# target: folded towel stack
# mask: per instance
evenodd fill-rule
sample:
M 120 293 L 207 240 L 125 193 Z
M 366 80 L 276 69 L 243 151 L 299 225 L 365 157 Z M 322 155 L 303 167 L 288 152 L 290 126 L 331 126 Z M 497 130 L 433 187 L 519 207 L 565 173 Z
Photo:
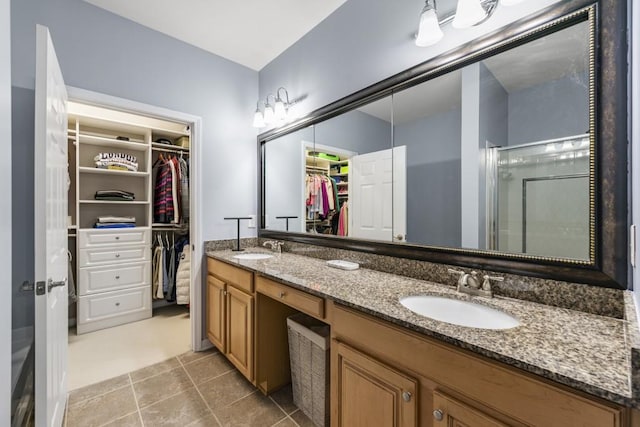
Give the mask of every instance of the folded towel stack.
M 134 156 L 122 153 L 100 153 L 94 157 L 94 161 L 97 168 L 119 170 L 134 171 L 134 172 L 138 171 L 138 165 L 137 158 Z
M 136 226 L 135 221 L 135 217 L 129 216 L 102 216 L 98 217 L 97 221 L 94 226 L 96 228 L 132 228 Z

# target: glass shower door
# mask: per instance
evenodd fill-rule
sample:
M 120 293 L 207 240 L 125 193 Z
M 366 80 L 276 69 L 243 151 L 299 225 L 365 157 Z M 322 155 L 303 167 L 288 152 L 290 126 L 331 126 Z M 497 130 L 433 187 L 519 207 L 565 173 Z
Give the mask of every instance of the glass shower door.
M 574 137 L 498 149 L 496 172 L 496 225 L 494 247 L 500 251 L 554 257 L 577 259 L 589 259 L 589 137 L 583 136 Z

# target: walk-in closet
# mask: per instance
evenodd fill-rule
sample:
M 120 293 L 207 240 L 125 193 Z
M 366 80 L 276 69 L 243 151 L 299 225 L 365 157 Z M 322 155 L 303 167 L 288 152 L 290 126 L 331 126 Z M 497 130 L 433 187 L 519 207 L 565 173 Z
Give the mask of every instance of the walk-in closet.
M 189 124 L 157 119 L 82 103 L 69 102 L 69 194 L 68 219 L 70 300 L 69 313 L 69 367 L 71 388 L 130 370 L 131 360 L 153 362 L 157 356 L 162 361 L 167 353 L 190 350 L 190 295 L 191 279 L 190 174 L 191 130 Z

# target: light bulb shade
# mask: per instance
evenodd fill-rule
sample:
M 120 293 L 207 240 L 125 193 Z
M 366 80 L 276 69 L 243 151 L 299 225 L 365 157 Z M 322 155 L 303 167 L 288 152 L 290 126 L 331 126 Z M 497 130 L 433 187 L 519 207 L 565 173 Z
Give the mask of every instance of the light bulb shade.
M 439 24 L 437 15 L 434 9 L 427 6 L 425 6 L 420 17 L 419 27 L 415 42 L 416 46 L 423 47 L 429 46 L 435 44 L 444 36 Z
M 265 125 L 264 118 L 262 112 L 258 110 L 255 111 L 253 122 L 253 127 L 260 128 L 264 127 Z
M 452 22 L 452 26 L 459 29 L 468 28 L 482 21 L 487 17 L 487 13 L 481 4 L 480 0 L 458 0 L 458 2 L 455 16 Z
M 275 104 L 274 110 L 274 114 L 275 120 L 280 121 L 282 121 L 286 119 L 287 115 L 287 110 L 283 101 L 279 98 L 278 99 Z
M 522 2 L 524 0 L 500 0 L 500 3 L 505 6 L 511 6 Z
M 274 111 L 270 104 L 267 104 L 264 111 L 264 123 L 268 125 L 274 122 Z

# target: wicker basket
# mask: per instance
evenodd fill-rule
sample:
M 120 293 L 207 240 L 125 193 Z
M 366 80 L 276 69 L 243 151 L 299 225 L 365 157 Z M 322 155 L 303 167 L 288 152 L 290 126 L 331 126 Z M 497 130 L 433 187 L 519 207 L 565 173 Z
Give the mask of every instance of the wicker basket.
M 293 397 L 294 403 L 316 426 L 324 427 L 329 425 L 329 401 L 327 392 L 329 388 L 329 359 L 328 355 L 329 347 L 329 326 L 300 312 L 287 318 Z

